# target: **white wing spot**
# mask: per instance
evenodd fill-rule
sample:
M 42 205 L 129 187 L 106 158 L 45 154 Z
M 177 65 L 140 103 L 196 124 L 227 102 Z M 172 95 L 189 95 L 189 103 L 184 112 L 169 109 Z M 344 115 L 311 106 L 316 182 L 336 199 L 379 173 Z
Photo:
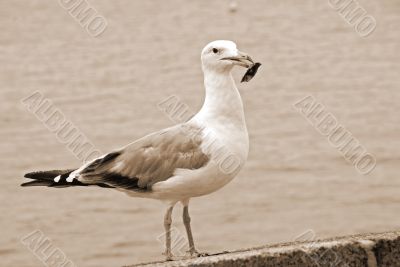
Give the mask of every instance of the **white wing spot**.
M 75 180 L 76 178 L 79 174 L 79 172 L 83 167 L 81 168 L 76 170 L 70 173 L 68 177 L 66 178 L 66 182 L 71 182 L 69 183 L 73 182 L 74 178 Z
M 57 183 L 60 181 L 61 177 L 61 175 L 58 175 L 58 176 L 54 178 L 54 182 L 58 182 Z

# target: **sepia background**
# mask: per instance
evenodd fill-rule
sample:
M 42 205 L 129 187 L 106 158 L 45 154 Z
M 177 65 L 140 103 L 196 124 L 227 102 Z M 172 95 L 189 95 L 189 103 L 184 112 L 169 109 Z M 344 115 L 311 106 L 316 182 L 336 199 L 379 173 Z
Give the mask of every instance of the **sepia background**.
M 151 132 L 174 124 L 171 120 L 157 108 L 157 103 L 172 95 L 178 96 L 195 112 L 200 108 L 204 97 L 199 51 L 209 42 L 216 39 L 234 40 L 241 49 L 263 64 L 252 82 L 239 85 L 244 104 L 250 139 L 250 152 L 247 164 L 236 179 L 220 191 L 191 201 L 192 226 L 199 251 L 217 252 L 293 240 L 308 230 L 314 231 L 317 238 L 358 233 L 398 230 L 400 222 L 399 166 L 400 160 L 400 31 L 400 2 L 393 0 L 359 0 L 362 7 L 377 20 L 377 29 L 364 39 L 330 6 L 328 0 L 275 0 L 237 1 L 237 11 L 232 13 L 230 1 L 197 0 L 193 1 L 176 0 L 168 1 L 90 0 L 90 4 L 108 21 L 108 28 L 97 38 L 90 36 L 56 0 L 0 0 L 0 167 L 2 171 L 0 182 L 0 266 L 42 266 L 41 262 L 20 242 L 20 238 L 39 229 L 78 266 L 115 266 L 162 259 L 163 244 L 157 240 L 163 232 L 162 220 L 165 206 L 157 201 L 131 198 L 116 191 L 99 188 L 20 188 L 23 175 L 27 171 L 77 167 L 82 164 L 40 121 L 21 104 L 21 100 L 37 90 L 52 101 L 57 108 L 86 135 L 99 150 L 106 152 L 124 145 Z M 369 175 L 361 175 L 292 105 L 310 94 L 338 119 L 377 160 L 376 168 Z M 181 209 L 178 205 L 174 212 L 174 225 L 185 238 L 181 220 Z M 236 69 L 234 78 L 239 81 L 245 70 Z

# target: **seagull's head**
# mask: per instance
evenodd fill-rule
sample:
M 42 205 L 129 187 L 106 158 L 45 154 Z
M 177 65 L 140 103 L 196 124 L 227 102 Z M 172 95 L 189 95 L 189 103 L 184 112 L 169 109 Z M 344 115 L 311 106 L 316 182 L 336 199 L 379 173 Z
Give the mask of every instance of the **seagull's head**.
M 234 42 L 225 40 L 218 40 L 210 43 L 206 45 L 202 51 L 201 56 L 203 70 L 212 70 L 216 71 L 221 72 L 229 71 L 236 65 L 247 68 L 249 67 L 254 63 L 250 56 L 245 53 L 238 50 L 236 45 Z

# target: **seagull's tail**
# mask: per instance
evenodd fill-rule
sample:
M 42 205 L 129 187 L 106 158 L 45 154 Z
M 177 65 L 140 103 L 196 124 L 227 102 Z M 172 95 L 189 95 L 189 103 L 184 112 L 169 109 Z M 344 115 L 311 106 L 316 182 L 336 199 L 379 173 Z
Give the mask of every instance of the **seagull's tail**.
M 29 178 L 34 180 L 29 182 L 27 182 L 20 185 L 24 187 L 29 186 L 38 186 L 59 187 L 63 187 L 81 185 L 86 185 L 84 184 L 79 182 L 74 179 L 75 182 L 69 183 L 66 182 L 66 178 L 68 177 L 70 173 L 74 171 L 74 169 L 70 169 L 66 170 L 59 170 L 43 171 L 31 172 L 24 175 L 25 178 Z M 59 182 L 54 182 L 54 178 L 58 176 L 60 176 Z

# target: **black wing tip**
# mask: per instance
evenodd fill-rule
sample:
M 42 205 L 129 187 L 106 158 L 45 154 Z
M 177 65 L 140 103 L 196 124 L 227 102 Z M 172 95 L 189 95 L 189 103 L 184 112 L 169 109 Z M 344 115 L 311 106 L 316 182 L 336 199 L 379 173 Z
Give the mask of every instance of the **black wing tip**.
M 85 184 L 75 179 L 71 182 L 62 181 L 58 182 L 54 182 L 53 180 L 37 180 L 26 182 L 19 185 L 22 187 L 41 186 L 45 186 L 49 187 L 60 188 L 70 187 L 77 186 L 96 186 L 106 188 L 114 188 L 113 186 L 106 184 L 102 183 L 90 184 Z
M 33 180 L 33 177 L 39 172 L 31 172 L 24 174 L 24 177 L 27 178 L 32 178 Z
M 31 182 L 27 182 L 20 184 L 21 187 L 25 187 L 29 185 L 28 184 Z
M 20 184 L 21 187 L 38 186 L 47 186 L 51 185 L 51 182 L 47 181 L 34 180 L 34 181 L 27 182 Z
M 26 178 L 43 180 L 47 180 L 55 178 L 56 176 L 66 174 L 71 172 L 75 170 L 76 169 L 67 169 L 63 170 L 59 170 L 41 171 L 37 171 L 31 172 L 24 174 L 25 179 Z

